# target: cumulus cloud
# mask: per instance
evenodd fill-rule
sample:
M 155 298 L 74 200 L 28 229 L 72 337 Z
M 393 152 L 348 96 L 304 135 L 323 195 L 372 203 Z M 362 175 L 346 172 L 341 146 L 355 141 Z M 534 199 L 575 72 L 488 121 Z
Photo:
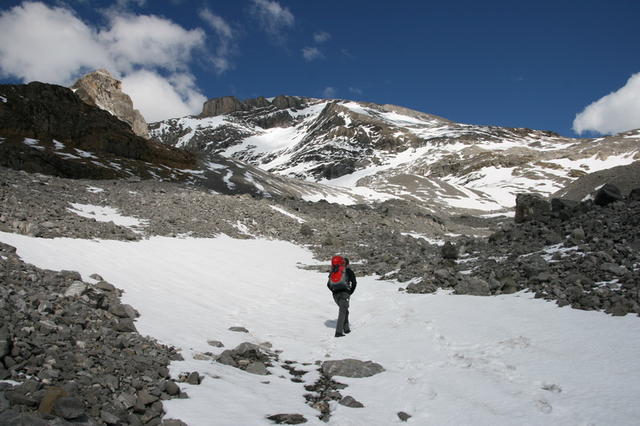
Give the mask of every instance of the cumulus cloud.
M 251 14 L 257 19 L 259 24 L 264 31 L 272 37 L 276 41 L 281 43 L 284 39 L 284 33 L 285 29 L 294 25 L 295 19 L 293 14 L 287 8 L 280 5 L 277 1 L 263 0 L 252 0 L 252 4 L 250 10 Z
M 329 86 L 324 89 L 322 94 L 324 98 L 335 98 L 337 93 L 336 89 L 332 87 Z
M 331 37 L 330 33 L 323 31 L 318 32 L 314 33 L 313 37 L 315 42 L 318 43 L 322 43 L 328 41 Z
M 235 49 L 234 42 L 236 35 L 235 31 L 232 28 L 223 18 L 213 13 L 209 9 L 205 8 L 200 11 L 199 14 L 200 18 L 208 24 L 214 31 L 218 40 L 218 44 L 215 55 L 211 59 L 218 74 L 220 74 L 228 70 L 231 66 L 230 57 Z
M 317 48 L 315 47 L 306 47 L 302 49 L 302 52 L 303 56 L 306 61 L 312 61 L 316 59 L 322 58 L 323 56 L 322 52 Z
M 188 30 L 164 18 L 145 15 L 140 16 L 107 10 L 108 25 L 104 28 L 98 28 L 85 23 L 68 7 L 52 7 L 39 2 L 26 2 L 0 13 L 0 76 L 16 77 L 26 82 L 36 80 L 68 86 L 81 75 L 95 69 L 104 68 L 127 81 L 135 107 L 150 121 L 199 112 L 203 97 L 195 86 L 193 77 L 187 70 L 195 50 L 204 49 L 205 35 L 201 29 Z M 153 102 L 148 102 L 150 88 L 158 89 Z M 148 78 L 149 89 L 145 89 L 143 75 Z
M 112 59 L 99 42 L 97 32 L 79 20 L 71 10 L 58 7 L 51 8 L 41 3 L 28 2 L 0 14 L 0 74 L 20 78 L 26 81 L 39 80 L 60 84 L 67 84 L 79 71 L 97 68 L 107 68 L 112 64 Z
M 573 129 L 576 133 L 581 134 L 587 131 L 591 131 L 603 134 L 611 134 L 625 131 L 640 128 L 640 73 L 633 74 L 624 86 L 616 91 L 605 96 L 587 106 L 583 111 L 577 114 L 573 124 Z
M 122 80 L 123 90 L 134 99 L 135 107 L 144 113 L 145 119 L 150 122 L 158 121 L 170 117 L 176 117 L 189 115 L 202 111 L 202 106 L 206 99 L 200 92 L 196 86 L 192 75 L 185 73 L 179 73 L 171 75 L 167 78 L 153 71 L 147 70 L 140 70 L 127 75 Z
M 123 71 L 130 71 L 134 66 L 153 67 L 160 67 L 170 70 L 185 69 L 194 49 L 203 47 L 205 38 L 204 32 L 200 29 L 186 30 L 180 26 L 166 19 L 155 16 L 118 15 L 111 17 L 110 29 L 99 34 L 98 39 L 111 55 L 117 69 Z

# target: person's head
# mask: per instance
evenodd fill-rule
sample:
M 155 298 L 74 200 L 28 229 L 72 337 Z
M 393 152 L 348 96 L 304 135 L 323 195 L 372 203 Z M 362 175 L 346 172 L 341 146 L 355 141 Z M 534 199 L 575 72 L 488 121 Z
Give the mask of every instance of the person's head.
M 345 263 L 345 266 L 349 266 L 349 259 L 345 257 L 344 259 Z

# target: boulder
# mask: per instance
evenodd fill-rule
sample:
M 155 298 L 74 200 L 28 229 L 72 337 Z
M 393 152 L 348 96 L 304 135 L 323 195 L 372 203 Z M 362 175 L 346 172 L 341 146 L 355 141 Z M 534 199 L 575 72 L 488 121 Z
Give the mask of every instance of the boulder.
M 253 374 L 260 375 L 267 375 L 268 371 L 264 363 L 257 361 L 253 361 L 255 362 L 251 362 L 246 368 L 245 371 L 246 371 Z
M 330 378 L 334 376 L 341 376 L 355 378 L 369 377 L 380 373 L 386 370 L 381 365 L 371 361 L 363 361 L 355 359 L 344 359 L 340 360 L 332 360 L 323 362 L 321 368 L 323 374 Z
M 338 403 L 341 405 L 353 408 L 361 408 L 365 406 L 360 402 L 355 399 L 351 396 L 345 396 L 345 397 L 341 399 Z
M 469 278 L 465 277 L 456 285 L 455 290 L 455 294 L 467 295 L 486 296 L 491 294 L 490 287 L 489 283 L 483 279 L 477 278 Z
M 545 200 L 544 198 L 537 194 L 525 193 L 521 193 L 516 196 L 515 216 L 514 221 L 517 223 L 521 223 L 533 220 L 537 220 L 547 215 L 551 210 L 550 203 Z
M 398 418 L 402 421 L 405 422 L 410 418 L 413 417 L 405 412 L 401 411 L 397 413 Z
M 628 199 L 632 201 L 640 201 L 640 188 L 635 188 L 631 190 L 628 196 Z
M 612 184 L 606 184 L 596 191 L 594 198 L 594 204 L 601 206 L 605 206 L 610 204 L 614 202 L 623 200 L 622 194 L 618 187 Z
M 82 281 L 76 280 L 69 287 L 65 292 L 64 295 L 67 297 L 77 297 L 81 296 L 87 291 L 88 287 L 88 285 Z
M 444 259 L 452 260 L 456 260 L 459 256 L 459 252 L 458 248 L 449 241 L 446 241 L 444 245 L 442 246 L 441 250 L 441 254 Z
M 67 420 L 77 419 L 85 414 L 85 408 L 83 402 L 79 399 L 75 397 L 62 397 L 57 399 L 54 404 L 54 413 L 59 416 Z
M 297 414 L 277 414 L 273 415 L 267 416 L 267 419 L 271 420 L 276 424 L 299 424 L 306 423 L 307 419 L 303 415 Z

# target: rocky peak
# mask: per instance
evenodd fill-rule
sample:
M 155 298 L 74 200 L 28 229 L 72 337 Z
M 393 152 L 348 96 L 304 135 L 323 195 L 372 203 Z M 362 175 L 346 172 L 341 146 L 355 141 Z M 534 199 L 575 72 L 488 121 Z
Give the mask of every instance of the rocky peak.
M 242 111 L 250 111 L 256 109 L 271 107 L 275 107 L 276 110 L 280 110 L 292 108 L 297 109 L 305 105 L 307 100 L 303 98 L 284 95 L 280 95 L 270 100 L 264 97 L 259 97 L 242 101 L 234 96 L 226 96 L 207 100 L 203 105 L 203 109 L 200 118 L 217 116 Z
M 149 134 L 148 126 L 145 120 L 139 111 L 133 108 L 133 103 L 130 97 L 122 91 L 122 83 L 111 75 L 107 70 L 100 69 L 84 76 L 76 81 L 71 87 L 82 100 L 89 105 L 96 106 L 109 112 L 122 121 L 126 122 L 132 129 L 136 135 L 148 138 Z

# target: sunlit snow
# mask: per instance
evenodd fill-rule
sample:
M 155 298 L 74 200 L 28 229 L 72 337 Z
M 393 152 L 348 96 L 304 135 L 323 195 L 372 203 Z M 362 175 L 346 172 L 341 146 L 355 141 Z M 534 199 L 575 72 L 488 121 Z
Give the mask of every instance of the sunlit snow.
M 201 385 L 180 384 L 190 398 L 164 401 L 168 418 L 178 418 L 193 426 L 270 424 L 264 416 L 279 413 L 302 413 L 311 425 L 322 425 L 317 412 L 304 402 L 305 386 L 317 380 L 315 360 L 353 358 L 381 363 L 387 371 L 366 379 L 335 378 L 349 387 L 341 391 L 364 404 L 364 408 L 353 409 L 332 402 L 330 425 L 379 425 L 400 424 L 397 411 L 411 413 L 410 424 L 429 425 L 635 425 L 640 417 L 640 362 L 640 317 L 615 317 L 558 306 L 524 293 L 491 297 L 457 296 L 443 292 L 427 295 L 410 295 L 397 291 L 398 283 L 360 276 L 356 293 L 351 298 L 352 333 L 341 340 L 333 337 L 337 308 L 325 286 L 326 275 L 296 267 L 300 264 L 317 264 L 309 251 L 284 242 L 259 240 L 236 240 L 223 236 L 212 239 L 154 237 L 137 242 L 34 238 L 0 232 L 0 241 L 16 246 L 18 256 L 39 267 L 55 270 L 78 270 L 86 281 L 94 272 L 125 291 L 123 299 L 142 313 L 136 324 L 139 331 L 179 348 L 185 360 L 170 364 L 172 376 L 194 370 L 205 376 Z M 257 376 L 216 362 L 195 360 L 193 356 L 207 352 L 219 353 L 242 342 L 270 342 L 283 360 L 295 361 L 295 368 L 309 371 L 298 384 L 291 381 L 288 372 L 278 365 L 270 368 L 271 376 Z M 225 348 L 214 348 L 206 343 L 211 339 L 223 341 Z M 231 326 L 247 327 L 249 334 L 228 331 Z

